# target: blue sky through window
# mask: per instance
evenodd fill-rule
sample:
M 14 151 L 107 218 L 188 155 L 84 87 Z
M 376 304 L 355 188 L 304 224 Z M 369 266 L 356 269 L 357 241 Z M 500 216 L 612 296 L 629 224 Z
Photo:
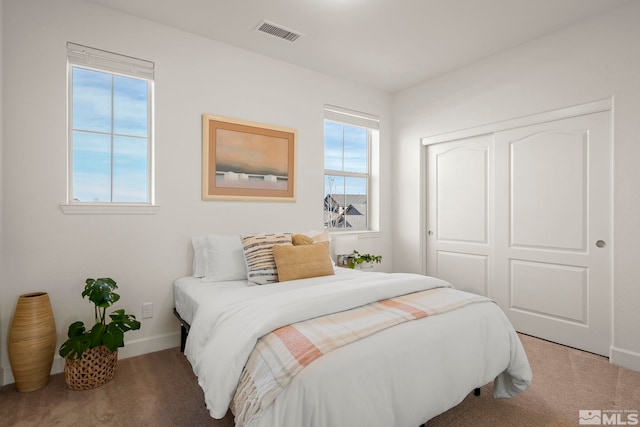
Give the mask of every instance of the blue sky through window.
M 342 123 L 325 120 L 324 147 L 324 165 L 325 169 L 324 184 L 324 207 L 325 225 L 332 229 L 346 228 L 357 229 L 366 229 L 368 225 L 368 197 L 367 192 L 368 188 L 369 160 L 368 156 L 369 142 L 369 133 L 367 129 Z
M 72 113 L 73 199 L 86 202 L 148 202 L 149 158 L 148 118 L 149 86 L 147 81 L 78 67 L 72 67 Z
M 368 173 L 368 157 L 367 153 L 368 145 L 367 129 L 363 128 L 325 120 L 324 139 L 324 170 L 331 170 L 356 173 Z M 366 178 L 348 178 L 347 184 L 339 179 L 332 179 L 333 187 L 329 183 L 328 175 L 325 179 L 325 196 L 330 193 L 355 194 L 366 195 L 367 191 Z

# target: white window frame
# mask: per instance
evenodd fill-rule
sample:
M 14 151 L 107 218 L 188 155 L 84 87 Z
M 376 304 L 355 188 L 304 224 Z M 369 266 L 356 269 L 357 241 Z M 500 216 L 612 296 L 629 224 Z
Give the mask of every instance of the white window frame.
M 68 42 L 67 47 L 67 98 L 68 114 L 67 145 L 68 155 L 67 178 L 67 203 L 60 206 L 65 214 L 152 214 L 156 212 L 155 193 L 154 142 L 154 63 L 152 62 Z M 73 200 L 73 83 L 73 68 L 82 68 L 117 75 L 136 78 L 147 81 L 148 95 L 147 132 L 147 202 L 115 202 L 111 201 L 91 202 Z
M 324 182 L 327 175 L 346 177 L 366 178 L 367 182 L 367 228 L 326 228 L 331 233 L 338 233 L 342 234 L 355 233 L 364 233 L 377 232 L 379 222 L 377 216 L 379 211 L 377 203 L 379 190 L 379 186 L 374 183 L 379 171 L 379 118 L 374 115 L 331 105 L 324 105 L 324 117 L 325 121 L 331 121 L 346 125 L 364 128 L 367 130 L 367 172 L 363 173 L 329 169 L 324 169 L 323 178 L 323 193 L 324 191 Z

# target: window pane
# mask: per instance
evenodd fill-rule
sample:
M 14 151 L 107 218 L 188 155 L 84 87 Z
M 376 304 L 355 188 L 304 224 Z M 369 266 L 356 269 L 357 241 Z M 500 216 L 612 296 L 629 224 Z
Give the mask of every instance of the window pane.
M 344 128 L 344 168 L 343 170 L 351 172 L 366 173 L 368 172 L 367 147 L 367 129 L 345 125 Z
M 367 191 L 367 179 L 363 178 L 345 177 L 345 200 L 344 204 L 345 208 L 345 217 L 346 227 L 357 229 L 367 229 L 367 204 L 368 200 Z
M 113 202 L 148 202 L 148 166 L 147 157 L 148 151 L 147 140 L 142 138 L 120 137 L 114 137 L 113 154 Z
M 71 178 L 74 200 L 82 202 L 130 202 L 149 203 L 151 199 L 149 188 L 149 113 L 150 87 L 147 80 L 71 66 L 72 88 L 71 111 L 72 139 L 71 143 L 73 168 Z
M 146 137 L 147 136 L 148 112 L 148 85 L 146 81 L 122 76 L 114 76 L 114 128 L 113 132 L 117 134 Z
M 111 96 L 112 78 L 111 74 L 74 67 L 73 68 L 73 84 L 72 89 L 73 97 L 72 101 L 73 103 L 72 125 L 73 129 L 107 132 L 111 132 Z
M 344 177 L 339 176 L 325 175 L 324 196 L 324 223 L 326 228 L 341 228 L 345 226 L 343 213 L 344 199 Z
M 341 204 L 345 203 L 344 202 L 345 186 L 345 182 L 344 177 L 341 176 L 325 175 L 325 191 L 324 189 L 325 196 L 331 196 Z
M 343 170 L 343 126 L 342 124 L 325 120 L 324 125 L 324 168 L 334 170 Z
M 92 202 L 106 202 L 110 201 L 110 181 L 111 171 L 110 136 L 106 135 L 75 131 L 73 134 L 73 199 L 77 201 Z
M 325 226 L 331 229 L 342 228 L 366 229 L 368 224 L 367 219 L 367 178 L 359 178 L 325 175 L 324 206 L 324 216 Z

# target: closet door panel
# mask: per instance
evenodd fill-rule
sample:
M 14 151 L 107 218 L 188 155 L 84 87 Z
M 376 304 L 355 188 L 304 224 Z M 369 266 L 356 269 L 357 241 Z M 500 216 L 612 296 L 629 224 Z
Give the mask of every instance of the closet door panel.
M 585 250 L 585 240 L 587 219 L 588 159 L 588 145 L 587 130 L 557 132 L 551 131 L 533 134 L 510 143 L 511 219 L 511 246 L 554 248 L 561 250 Z
M 609 355 L 611 314 L 611 254 L 610 249 L 611 229 L 610 112 L 600 112 L 499 132 L 494 135 L 495 148 L 496 220 L 493 270 L 496 278 L 489 285 L 489 295 L 498 302 L 518 331 L 602 355 Z
M 428 203 L 427 216 L 427 274 L 442 278 L 462 290 L 486 295 L 489 281 L 489 259 L 492 213 L 492 136 L 481 136 L 477 137 L 427 146 L 428 179 L 427 192 Z

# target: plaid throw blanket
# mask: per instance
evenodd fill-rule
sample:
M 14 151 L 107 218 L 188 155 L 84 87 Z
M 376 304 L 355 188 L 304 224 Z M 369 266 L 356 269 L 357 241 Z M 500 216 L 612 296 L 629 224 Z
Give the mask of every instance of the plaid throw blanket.
M 485 297 L 458 291 L 448 288 L 436 288 L 376 302 L 349 310 L 307 320 L 280 328 L 259 339 L 244 368 L 232 404 L 232 408 L 237 426 L 243 426 L 255 420 L 288 384 L 297 373 L 314 360 L 324 354 L 349 343 L 395 325 L 408 321 L 446 312 L 477 301 L 490 301 Z

